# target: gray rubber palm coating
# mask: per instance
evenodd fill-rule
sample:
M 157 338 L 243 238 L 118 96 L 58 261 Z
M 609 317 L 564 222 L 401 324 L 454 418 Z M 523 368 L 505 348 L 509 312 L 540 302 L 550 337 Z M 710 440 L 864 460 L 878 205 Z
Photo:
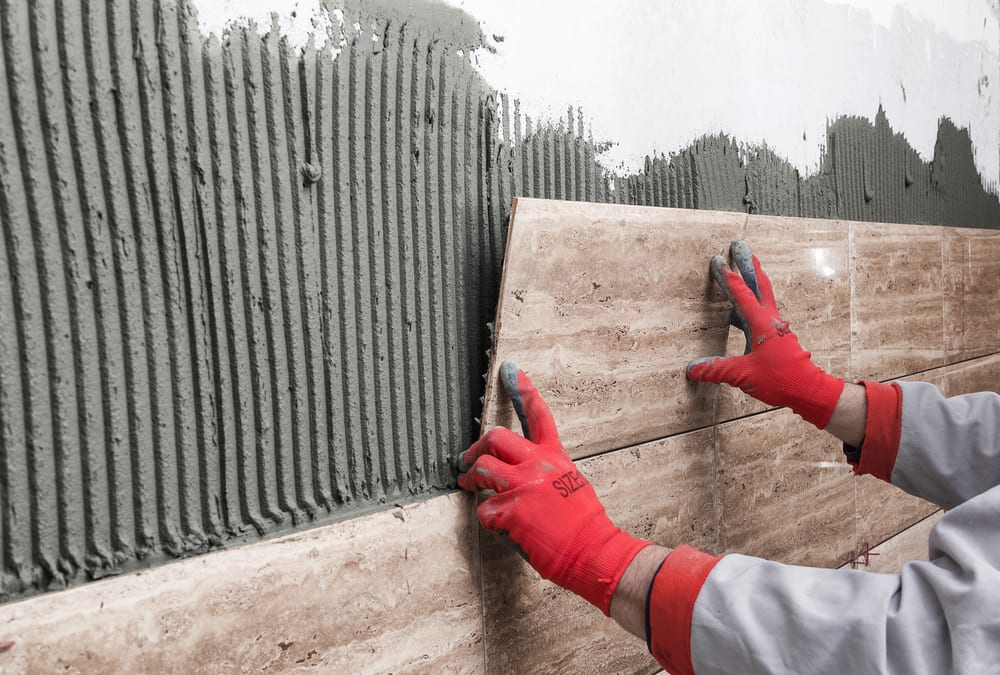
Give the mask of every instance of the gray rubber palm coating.
M 521 425 L 523 435 L 526 439 L 531 440 L 530 431 L 518 385 L 518 380 L 519 368 L 513 361 L 504 361 L 501 366 L 499 372 L 500 379 L 512 403 Z

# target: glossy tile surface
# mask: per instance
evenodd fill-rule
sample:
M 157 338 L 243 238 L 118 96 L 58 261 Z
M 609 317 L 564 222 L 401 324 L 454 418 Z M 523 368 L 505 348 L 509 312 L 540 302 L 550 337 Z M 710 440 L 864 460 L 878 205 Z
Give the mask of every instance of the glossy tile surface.
M 945 364 L 943 251 L 945 228 L 928 226 L 873 223 L 851 223 L 852 327 L 852 373 L 855 379 L 885 380 Z
M 14 647 L 0 654 L 0 672 L 171 672 L 200 673 L 309 670 L 315 672 L 481 672 L 483 668 L 481 601 L 473 505 L 470 496 L 455 494 L 270 541 L 216 553 L 0 607 L 0 641 L 14 640 Z
M 782 317 L 789 321 L 802 346 L 811 352 L 815 364 L 840 377 L 850 377 L 850 272 L 849 225 L 842 221 L 750 215 L 747 220 L 744 235 L 772 283 L 773 290 Z M 720 387 L 717 420 L 722 421 L 764 410 L 766 406 L 735 388 Z M 744 333 L 734 328 L 730 330 L 726 356 L 742 354 L 745 346 Z
M 944 318 L 945 324 L 944 341 L 948 362 L 955 362 L 1000 351 L 1000 249 L 1000 231 L 959 228 L 946 230 L 944 250 L 944 270 L 945 290 Z
M 723 353 L 728 331 L 728 306 L 708 275 L 711 256 L 726 252 L 730 241 L 741 236 L 745 214 L 648 208 L 518 199 L 513 213 L 498 315 L 494 373 L 501 359 L 515 360 L 533 379 L 552 409 L 567 449 L 574 458 L 625 447 L 712 423 L 717 387 L 687 382 L 685 366 L 693 358 Z M 512 423 L 513 412 L 491 376 L 488 384 L 483 426 Z
M 490 673 L 525 672 L 651 672 L 657 669 L 644 644 L 581 599 L 540 578 L 518 555 L 504 545 L 497 536 L 485 531 L 481 533 L 483 556 L 487 664 Z M 671 547 L 686 543 L 708 551 L 718 551 L 714 496 L 714 469 L 713 430 L 707 429 L 583 460 L 578 464 L 595 488 L 613 522 L 636 536 Z
M 838 566 L 852 557 L 855 541 L 855 492 L 850 468 L 844 461 L 841 446 L 834 438 L 803 422 L 788 410 L 779 410 L 720 425 L 717 429 L 720 516 L 723 546 L 726 552 L 753 555 L 789 563 L 827 567 Z

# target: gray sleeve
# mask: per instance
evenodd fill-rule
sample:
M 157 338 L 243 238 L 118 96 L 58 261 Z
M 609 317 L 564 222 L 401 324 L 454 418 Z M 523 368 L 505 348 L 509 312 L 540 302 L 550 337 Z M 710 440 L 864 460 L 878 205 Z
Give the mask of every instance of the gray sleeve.
M 946 508 L 951 508 L 995 486 L 1000 485 L 1000 395 L 988 392 L 944 398 L 934 385 L 917 382 L 899 382 L 902 393 L 902 417 L 900 443 L 890 482 L 908 492 Z
M 1000 623 L 996 610 L 1000 602 L 1000 486 L 968 501 L 944 516 L 935 526 L 929 541 L 930 562 L 909 562 L 898 576 L 848 570 L 833 570 L 797 567 L 734 554 L 724 557 L 709 574 L 694 605 L 690 653 L 698 675 L 714 673 L 986 673 L 1000 670 Z

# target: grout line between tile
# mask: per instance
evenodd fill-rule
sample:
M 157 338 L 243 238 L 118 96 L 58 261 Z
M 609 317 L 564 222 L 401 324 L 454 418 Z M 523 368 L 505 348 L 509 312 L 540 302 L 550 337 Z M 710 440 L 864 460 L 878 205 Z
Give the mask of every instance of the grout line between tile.
M 476 530 L 477 553 L 479 562 L 479 584 L 480 588 L 479 597 L 482 638 L 481 642 L 482 650 L 483 674 L 486 675 L 488 671 L 486 599 L 485 590 L 485 576 L 486 574 L 482 540 L 484 531 L 479 522 L 476 511 L 478 503 L 478 497 L 473 500 L 473 510 L 471 520 Z
M 936 510 L 919 519 L 919 520 L 888 536 L 884 539 L 875 543 L 869 543 L 869 549 L 872 549 L 885 543 L 913 529 L 922 524 L 929 519 L 943 512 L 945 509 L 937 508 Z
M 848 223 L 848 257 L 849 303 L 849 333 L 848 356 L 848 370 L 847 377 L 852 383 L 857 380 L 854 361 L 855 343 L 855 324 L 856 320 L 855 307 L 855 267 L 854 263 L 856 254 L 855 249 L 855 227 L 853 223 Z
M 722 507 L 720 467 L 720 457 L 718 439 L 718 425 L 713 425 L 712 430 L 713 464 L 713 504 L 715 520 L 715 550 L 711 552 L 716 555 L 721 555 L 723 550 L 723 523 L 724 515 Z
M 942 355 L 946 362 L 948 359 L 948 351 L 946 341 L 947 308 L 945 298 L 945 292 L 949 272 L 947 266 L 948 262 L 946 258 L 946 246 L 947 230 L 941 230 L 941 234 L 939 242 L 939 246 L 941 270 L 941 284 L 940 288 L 941 304 L 941 333 L 939 337 L 939 342 Z
M 655 437 L 625 446 L 617 446 L 591 454 L 573 458 L 575 462 L 582 462 L 619 452 L 629 450 L 647 444 L 670 439 L 675 437 L 716 428 L 721 425 L 753 418 L 787 409 L 783 407 L 770 407 L 764 410 L 745 414 L 677 432 Z M 909 377 L 945 370 L 977 361 L 994 358 L 1000 355 L 1000 351 L 996 351 L 925 369 L 915 371 L 902 375 L 880 380 L 882 382 L 894 382 Z M 713 414 L 717 412 L 717 408 L 720 398 L 717 394 L 713 403 Z
M 983 360 L 993 358 L 1000 356 L 1000 351 L 995 351 L 989 353 L 966 358 L 940 365 L 924 369 L 911 372 L 904 375 L 897 376 L 883 380 L 881 382 L 891 382 L 918 375 L 926 374 L 936 371 L 941 371 L 958 366 L 962 366 L 978 360 Z
M 862 517 L 860 511 L 860 490 L 861 480 L 852 480 L 854 491 L 854 510 L 855 514 L 854 523 L 854 534 L 853 551 L 856 555 L 860 548 L 863 536 Z M 855 554 L 855 561 L 857 557 Z

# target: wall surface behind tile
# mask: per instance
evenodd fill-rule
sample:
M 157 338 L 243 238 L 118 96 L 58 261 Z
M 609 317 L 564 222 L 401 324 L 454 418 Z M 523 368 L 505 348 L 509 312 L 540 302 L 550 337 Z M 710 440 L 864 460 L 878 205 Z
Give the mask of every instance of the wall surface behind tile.
M 543 121 L 522 114 L 515 92 L 499 92 L 476 68 L 477 55 L 503 48 L 469 13 L 431 0 L 327 3 L 320 10 L 324 28 L 300 44 L 275 25 L 234 24 L 219 34 L 202 31 L 195 8 L 184 0 L 0 1 L 0 569 L 0 601 L 424 497 L 451 486 L 451 459 L 476 433 L 509 204 L 513 195 L 828 217 L 989 227 L 1000 223 L 1000 202 L 982 186 L 977 163 L 998 148 L 973 148 L 965 120 L 939 121 L 933 156 L 920 156 L 881 111 L 869 119 L 830 115 L 819 169 L 807 175 L 755 139 L 742 143 L 706 127 L 668 155 L 653 153 L 639 168 L 610 171 L 605 158 L 608 142 L 591 138 L 591 120 L 563 100 L 564 119 Z

